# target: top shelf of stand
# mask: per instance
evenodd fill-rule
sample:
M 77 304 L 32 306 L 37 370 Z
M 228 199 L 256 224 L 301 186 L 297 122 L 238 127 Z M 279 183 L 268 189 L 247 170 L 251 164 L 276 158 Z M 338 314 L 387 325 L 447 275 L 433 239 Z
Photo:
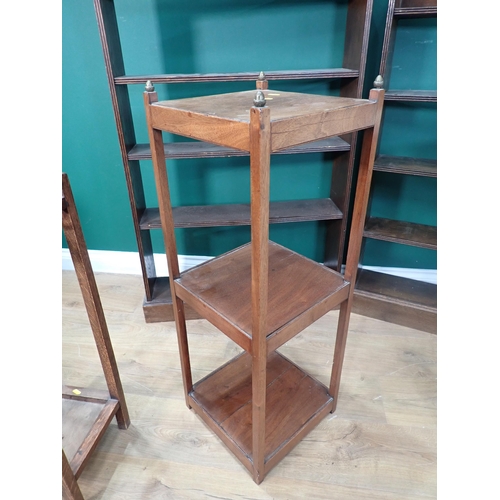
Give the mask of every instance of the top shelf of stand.
M 377 102 L 372 100 L 306 94 L 269 89 L 262 91 L 270 111 L 271 152 L 276 152 L 298 145 L 348 133 L 373 126 L 377 111 Z M 154 128 L 186 137 L 246 151 L 250 151 L 250 111 L 257 91 L 253 90 L 206 96 L 155 102 L 150 105 L 151 123 Z

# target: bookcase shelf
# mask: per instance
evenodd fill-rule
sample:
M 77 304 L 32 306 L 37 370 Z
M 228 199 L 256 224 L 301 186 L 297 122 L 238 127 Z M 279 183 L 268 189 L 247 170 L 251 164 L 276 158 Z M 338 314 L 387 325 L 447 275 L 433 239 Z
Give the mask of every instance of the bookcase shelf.
M 248 156 L 248 152 L 199 141 L 191 142 L 179 142 L 164 144 L 165 158 L 170 159 L 208 158 L 231 157 L 238 156 L 243 157 Z M 316 141 L 279 151 L 274 154 L 326 153 L 331 152 L 343 152 L 350 151 L 350 144 L 338 137 L 334 137 Z M 137 144 L 128 151 L 128 158 L 131 160 L 144 160 L 151 159 L 151 152 L 149 144 Z
M 403 244 L 435 250 L 437 249 L 437 228 L 432 226 L 376 217 L 369 217 L 365 225 L 364 237 Z
M 173 207 L 174 225 L 179 228 L 195 227 L 205 227 L 228 226 L 250 225 L 250 204 L 226 204 L 220 205 Z M 301 200 L 274 202 L 270 202 L 270 223 L 302 222 L 306 221 L 342 219 L 343 214 L 330 198 L 324 199 Z M 158 208 L 151 208 L 146 210 L 141 218 L 140 225 L 142 229 L 161 229 L 160 217 Z
M 385 155 L 378 155 L 374 164 L 374 170 L 377 171 L 392 173 L 397 173 L 407 175 L 430 177 L 437 177 L 437 161 L 433 160 L 416 158 Z

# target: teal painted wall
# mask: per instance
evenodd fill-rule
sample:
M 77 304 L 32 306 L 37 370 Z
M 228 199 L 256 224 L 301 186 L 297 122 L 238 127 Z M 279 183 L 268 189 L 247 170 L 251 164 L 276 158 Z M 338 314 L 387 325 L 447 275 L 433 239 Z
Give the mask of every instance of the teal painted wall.
M 249 0 L 243 3 L 226 0 L 179 2 L 172 0 L 133 0 L 115 0 L 127 74 L 191 72 L 222 72 L 337 67 L 341 66 L 347 1 L 281 1 Z M 69 175 L 89 249 L 137 251 L 127 191 L 92 0 L 63 1 L 62 19 L 63 53 L 63 109 L 63 169 Z M 170 161 L 168 166 L 175 205 L 246 202 L 249 196 L 248 160 L 243 158 Z M 274 200 L 328 196 L 332 158 L 327 155 L 311 154 L 272 158 L 271 195 Z M 179 253 L 195 255 L 215 255 L 249 240 L 249 229 L 242 227 L 177 230 Z M 273 225 L 270 232 L 273 239 L 319 261 L 323 258 L 324 224 L 312 223 Z M 219 83 L 167 85 L 157 86 L 160 99 L 252 89 L 252 82 L 226 84 Z M 372 25 L 366 91 L 378 70 L 387 2 L 375 0 Z M 405 202 L 391 201 L 386 192 L 376 193 L 372 208 L 383 211 L 396 204 L 403 215 L 412 210 L 413 201 L 406 198 L 405 190 L 415 192 L 411 186 L 393 186 L 391 196 L 395 198 L 403 193 Z M 138 143 L 147 141 L 142 100 L 142 86 L 129 86 Z M 274 88 L 315 93 L 337 94 L 337 85 L 322 81 L 275 83 Z M 157 205 L 151 161 L 141 162 L 148 205 Z M 380 148 L 399 147 L 401 141 L 385 128 Z M 435 123 L 435 110 L 426 114 L 419 110 L 416 116 L 430 131 Z M 163 252 L 163 245 L 160 231 L 153 231 L 154 252 Z M 366 247 L 364 259 L 377 260 L 379 251 Z M 410 256 L 409 267 L 422 267 L 414 264 L 415 258 Z M 436 215 L 430 211 L 425 217 L 432 219 Z

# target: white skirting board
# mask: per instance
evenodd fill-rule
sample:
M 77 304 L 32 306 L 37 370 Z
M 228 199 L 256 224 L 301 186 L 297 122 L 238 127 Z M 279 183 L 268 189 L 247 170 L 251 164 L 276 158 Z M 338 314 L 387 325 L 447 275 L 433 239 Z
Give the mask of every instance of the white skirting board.
M 142 275 L 141 270 L 139 256 L 138 252 L 128 252 L 93 250 L 88 250 L 93 271 L 97 273 L 135 274 Z M 363 266 L 364 269 L 380 272 L 435 284 L 437 284 L 437 270 L 433 269 L 418 269 L 402 268 L 367 266 Z M 202 263 L 212 258 L 207 256 L 191 256 L 179 255 L 179 263 L 181 271 Z M 168 271 L 166 257 L 164 254 L 154 254 L 155 265 L 158 276 L 168 276 Z M 68 248 L 62 248 L 62 270 L 74 270 L 70 254 Z

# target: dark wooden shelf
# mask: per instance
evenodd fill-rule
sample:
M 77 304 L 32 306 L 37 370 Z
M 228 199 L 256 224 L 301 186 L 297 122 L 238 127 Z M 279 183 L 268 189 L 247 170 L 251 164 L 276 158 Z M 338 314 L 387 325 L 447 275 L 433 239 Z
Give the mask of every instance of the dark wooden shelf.
M 379 155 L 376 159 L 374 165 L 374 170 L 384 172 L 417 176 L 433 177 L 437 177 L 437 161 L 435 160 L 393 156 L 385 155 Z
M 223 204 L 216 205 L 174 207 L 173 212 L 175 227 L 182 228 L 230 226 L 250 225 L 250 204 Z M 343 218 L 343 214 L 330 198 L 324 199 L 284 201 L 270 203 L 270 223 L 279 223 L 313 221 L 320 220 L 335 220 Z M 161 223 L 158 208 L 150 208 L 145 210 L 140 222 L 141 229 L 161 229 Z
M 273 242 L 269 242 L 269 274 L 267 342 L 269 352 L 277 348 L 347 298 L 349 285 L 340 274 Z M 248 244 L 183 272 L 176 282 L 176 294 L 193 309 L 212 323 L 246 351 L 251 351 L 252 328 L 251 321 L 251 301 L 247 299 L 251 294 L 251 246 Z
M 421 7 L 398 7 L 394 9 L 394 17 L 403 18 L 420 18 L 437 17 L 437 6 L 423 6 Z
M 370 317 L 435 334 L 437 333 L 437 285 L 372 271 L 360 268 L 358 275 L 354 292 L 353 312 Z
M 166 159 L 210 158 L 222 157 L 249 156 L 249 152 L 231 148 L 225 147 L 201 141 L 187 142 L 165 143 L 164 148 Z M 313 153 L 343 152 L 350 150 L 350 144 L 338 137 L 329 138 L 300 145 L 282 150 L 272 154 L 290 154 Z M 151 159 L 151 152 L 149 144 L 136 144 L 128 153 L 128 160 L 142 160 Z
M 366 222 L 363 237 L 392 242 L 412 246 L 436 250 L 437 248 L 437 227 L 376 217 L 370 217 Z
M 154 83 L 214 82 L 237 81 L 254 81 L 258 79 L 259 71 L 255 72 L 215 73 L 198 74 L 194 73 L 190 74 L 169 74 L 147 75 L 130 75 L 118 76 L 114 78 L 114 83 L 118 85 L 141 84 L 145 84 L 148 80 Z M 285 80 L 320 79 L 349 78 L 359 78 L 359 71 L 345 68 L 328 68 L 326 69 L 296 70 L 270 71 L 266 71 L 266 79 L 270 81 Z
M 415 102 L 437 102 L 437 91 L 431 90 L 393 90 L 391 91 L 387 91 L 385 95 L 385 100 L 388 101 Z
M 267 362 L 266 391 L 266 412 L 265 429 L 266 433 L 265 462 L 266 473 L 333 409 L 333 397 L 328 394 L 327 388 L 307 374 L 279 353 L 274 352 L 269 355 Z M 243 353 L 202 380 L 195 384 L 189 398 L 198 415 L 215 431 L 220 438 L 248 469 L 252 472 L 252 393 L 251 354 Z

